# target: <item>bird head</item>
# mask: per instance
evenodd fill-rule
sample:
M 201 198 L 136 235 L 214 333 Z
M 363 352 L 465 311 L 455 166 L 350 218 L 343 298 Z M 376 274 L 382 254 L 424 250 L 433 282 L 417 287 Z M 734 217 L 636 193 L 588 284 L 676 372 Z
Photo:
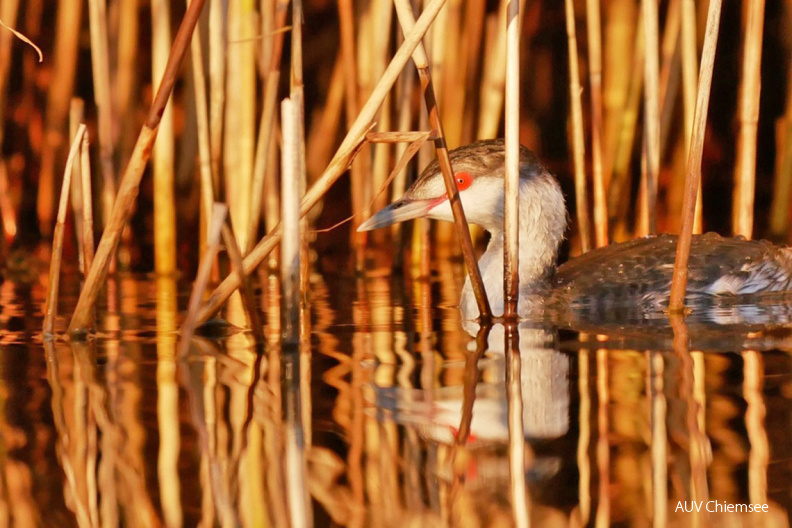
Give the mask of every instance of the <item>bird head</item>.
M 478 142 L 452 150 L 449 154 L 459 195 L 469 223 L 476 224 L 491 232 L 501 231 L 503 225 L 504 161 L 504 139 L 497 139 Z M 375 214 L 359 227 L 357 231 L 367 231 L 404 221 L 423 217 L 453 222 L 453 216 L 443 177 L 437 160 L 429 164 L 401 199 L 397 200 Z M 530 183 L 532 179 L 550 177 L 540 160 L 528 148 L 520 147 L 520 173 L 521 183 Z

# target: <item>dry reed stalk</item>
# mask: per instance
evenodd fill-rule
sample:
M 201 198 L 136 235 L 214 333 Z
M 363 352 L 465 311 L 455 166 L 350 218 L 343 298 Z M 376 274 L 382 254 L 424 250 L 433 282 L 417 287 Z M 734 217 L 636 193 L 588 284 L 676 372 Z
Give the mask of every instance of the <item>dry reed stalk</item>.
M 251 194 L 255 148 L 256 120 L 256 70 L 255 65 L 256 37 L 254 1 L 235 0 L 228 3 L 228 31 L 229 39 L 226 64 L 226 92 L 234 95 L 225 99 L 225 130 L 233 140 L 223 141 L 223 173 L 225 177 L 225 197 L 229 207 L 229 214 L 240 248 L 248 248 L 248 225 L 251 214 Z
M 643 80 L 644 42 L 641 23 L 636 26 L 632 70 L 634 74 L 630 79 L 625 105 L 620 115 L 621 119 L 612 159 L 610 183 L 608 190 L 608 209 L 611 215 L 616 221 L 616 225 L 614 229 L 614 237 L 618 242 L 620 232 L 626 231 L 631 183 L 629 179 L 630 162 L 632 155 L 636 132 L 643 85 Z
M 231 229 L 226 221 L 222 228 L 222 236 L 234 271 L 244 277 L 241 286 L 242 299 L 247 312 L 254 338 L 256 343 L 259 344 L 264 342 L 263 327 L 255 301 L 255 296 L 248 277 L 244 274 L 242 260 L 243 262 L 243 256 Z
M 73 93 L 77 56 L 79 32 L 73 28 L 80 27 L 82 4 L 81 0 L 63 0 L 58 5 L 52 76 L 49 85 L 47 101 L 45 133 L 41 156 L 41 168 L 38 181 L 37 214 L 41 233 L 47 235 L 51 234 L 53 214 L 55 178 L 55 166 L 57 162 L 58 151 L 63 141 L 63 125 L 67 120 L 70 102 Z
M 638 218 L 638 231 L 639 235 L 655 233 L 657 229 L 657 197 L 660 162 L 659 84 L 659 62 L 658 9 L 656 0 L 642 0 L 642 8 L 645 46 L 644 75 L 644 119 L 645 147 L 644 151 L 646 156 L 645 171 L 645 178 L 642 173 L 642 185 L 645 190 L 645 199 L 641 201 L 641 205 Z
M 179 357 L 185 357 L 190 348 L 190 341 L 198 324 L 196 320 L 214 260 L 219 248 L 221 232 L 223 227 L 228 209 L 225 204 L 214 203 L 207 241 L 207 251 L 202 255 L 188 304 L 188 309 L 180 331 L 181 335 L 178 352 Z
M 371 56 L 372 66 L 371 71 L 373 79 L 378 79 L 382 74 L 387 66 L 391 39 L 391 30 L 393 18 L 393 5 L 392 0 L 379 0 L 372 3 L 372 29 Z M 375 190 L 380 189 L 386 180 L 390 172 L 392 149 L 387 144 L 373 146 L 373 163 L 371 169 L 371 196 L 367 197 L 368 215 L 373 206 L 373 210 L 379 210 L 387 204 L 387 194 L 375 194 Z M 379 130 L 390 130 L 392 126 L 392 111 L 391 106 L 392 96 L 390 92 L 383 102 L 377 121 Z M 370 234 L 376 237 L 385 235 L 386 230 Z
M 414 29 L 407 34 L 404 42 L 397 52 L 366 103 L 350 128 L 330 163 L 321 176 L 308 190 L 302 201 L 300 214 L 304 215 L 317 204 L 330 187 L 347 169 L 365 139 L 365 135 L 376 112 L 386 93 L 392 87 L 413 51 L 446 0 L 432 0 L 419 19 Z M 196 324 L 202 324 L 217 311 L 231 294 L 239 287 L 240 278 L 234 273 L 228 276 L 215 290 L 203 305 Z M 275 227 L 254 247 L 244 260 L 245 271 L 248 275 L 263 261 L 279 242 L 281 235 L 279 227 Z
M 276 113 L 277 96 L 280 78 L 280 71 L 281 57 L 285 33 L 281 31 L 286 27 L 286 19 L 288 12 L 288 2 L 282 0 L 275 2 L 275 30 L 272 34 L 272 38 L 263 39 L 271 42 L 271 51 L 263 97 L 263 107 L 261 115 L 255 153 L 252 181 L 251 202 L 250 207 L 251 211 L 247 228 L 248 245 L 247 252 L 257 238 L 260 220 L 262 203 L 264 199 L 265 181 L 271 145 L 275 134 L 274 126 Z
M 113 120 L 110 74 L 106 4 L 105 0 L 92 0 L 88 1 L 89 13 L 94 98 L 97 109 L 98 141 L 100 156 L 100 163 L 103 185 L 107 192 L 103 194 L 102 218 L 105 224 L 113 206 L 112 201 L 115 196 L 115 173 L 113 161 L 113 153 L 114 149 L 112 132 Z
M 84 257 L 83 216 L 83 195 L 81 175 L 81 168 L 82 164 L 78 165 L 74 164 L 70 193 L 72 210 L 74 217 L 74 228 L 76 236 L 78 253 L 79 267 L 80 273 L 85 275 L 89 266 L 85 265 Z M 84 103 L 82 99 L 77 98 L 73 98 L 70 105 L 69 122 L 69 136 L 71 142 L 77 133 L 79 126 L 84 120 Z
M 89 143 L 88 133 L 86 132 L 83 137 L 81 145 L 80 166 L 80 174 L 82 198 L 81 209 L 82 215 L 81 230 L 78 234 L 78 238 L 82 240 L 82 260 L 84 264 L 84 275 L 87 275 L 87 271 L 92 267 L 94 255 L 94 234 L 93 203 L 92 182 L 90 162 Z
M 192 32 L 197 22 L 204 0 L 193 0 L 185 14 L 174 42 L 168 64 L 146 120 L 140 132 L 132 155 L 121 180 L 117 199 L 100 241 L 94 263 L 89 271 L 84 287 L 81 293 L 70 324 L 69 331 L 74 334 L 87 332 L 91 310 L 107 273 L 111 257 L 118 245 L 122 231 L 130 215 L 138 194 L 141 178 L 151 154 L 151 150 L 161 120 L 161 116 L 175 83 L 180 65 L 190 41 Z
M 300 228 L 299 223 L 300 215 L 299 206 L 300 194 L 299 189 L 300 171 L 302 166 L 300 158 L 299 140 L 298 111 L 290 99 L 284 99 L 281 104 L 283 140 L 282 161 L 281 196 L 281 227 L 283 236 L 281 243 L 281 287 L 282 291 L 281 302 L 281 334 L 285 344 L 296 346 L 299 342 L 299 268 Z
M 199 159 L 201 222 L 202 229 L 199 235 L 199 254 L 203 255 L 206 250 L 209 222 L 212 210 L 212 206 L 215 201 L 215 191 L 213 184 L 208 107 L 205 76 L 200 31 L 195 31 L 191 40 L 191 63 L 195 96 Z M 187 0 L 188 7 L 191 0 Z
M 591 233 L 585 170 L 585 151 L 581 96 L 582 88 L 580 84 L 574 6 L 572 0 L 565 0 L 566 24 L 570 77 L 570 92 L 572 139 L 574 162 L 576 200 L 576 213 L 581 244 L 581 253 L 586 253 L 591 247 Z
M 221 0 L 209 0 L 209 75 L 210 93 L 209 104 L 210 126 L 210 140 L 212 167 L 212 172 L 214 179 L 214 188 L 220 190 L 221 163 L 223 143 L 223 131 L 225 96 L 226 34 L 226 22 L 228 7 L 228 2 Z
M 433 35 L 432 46 L 429 48 L 435 56 L 434 48 L 440 46 L 443 57 L 442 62 L 444 66 L 437 72 L 433 72 L 434 76 L 438 81 L 436 92 L 439 102 L 442 106 L 442 115 L 446 140 L 453 147 L 460 146 L 465 103 L 466 71 L 467 62 L 465 48 L 469 40 L 468 35 L 462 36 L 462 0 L 451 0 L 447 6 L 447 25 L 445 31 Z
M 747 16 L 743 49 L 742 76 L 740 88 L 740 97 L 739 112 L 740 126 L 736 158 L 735 185 L 732 214 L 733 234 L 752 238 L 754 211 L 755 182 L 756 178 L 757 137 L 761 86 L 761 68 L 764 13 L 765 0 L 744 1 L 744 12 Z
M 594 224 L 595 246 L 602 247 L 608 245 L 608 217 L 603 169 L 602 150 L 603 119 L 602 108 L 602 50 L 600 4 L 600 0 L 587 0 L 587 27 L 590 87 L 591 91 L 591 137 L 594 205 Z
M 155 273 L 168 276 L 176 271 L 176 225 L 174 183 L 174 135 L 173 104 L 166 104 L 158 129 L 156 142 L 154 144 L 152 158 L 154 189 L 154 241 Z M 155 93 L 166 66 L 171 43 L 170 24 L 170 0 L 151 0 L 152 20 L 152 69 L 153 89 Z
M 481 82 L 481 73 L 480 69 L 481 53 L 483 46 L 482 38 L 484 34 L 484 23 L 486 19 L 486 2 L 482 0 L 468 0 L 466 3 L 464 37 L 465 67 L 466 77 L 462 80 L 465 84 L 464 92 L 468 98 L 463 100 L 462 117 L 462 126 L 460 144 L 467 144 L 476 139 L 474 135 L 476 119 L 476 105 L 472 103 L 474 98 L 470 95 L 476 93 L 476 88 Z M 521 0 L 519 18 L 521 24 L 522 21 L 525 1 Z
M 701 173 L 701 164 L 711 82 L 718 35 L 721 6 L 721 0 L 710 0 L 700 71 L 693 133 L 689 152 L 682 211 L 682 226 L 677 247 L 669 304 L 669 312 L 679 312 L 684 310 L 684 301 L 687 283 L 688 265 L 696 200 L 698 192 Z
M 281 243 L 281 324 L 284 393 L 286 431 L 284 441 L 289 515 L 292 525 L 306 527 L 312 525 L 311 505 L 306 483 L 306 464 L 304 452 L 299 392 L 300 354 L 300 250 L 301 246 L 300 221 L 300 188 L 304 170 L 301 147 L 304 142 L 300 135 L 301 129 L 301 114 L 297 104 L 287 98 L 281 102 L 282 127 L 283 135 L 281 198 L 282 209 L 281 213 L 284 238 Z
M 454 219 L 454 225 L 463 257 L 471 282 L 472 289 L 475 295 L 480 315 L 481 321 L 488 321 L 492 315 L 485 289 L 474 253 L 469 229 L 456 185 L 453 169 L 451 165 L 439 110 L 436 100 L 428 63 L 423 47 L 420 43 L 413 54 L 413 59 L 417 67 L 429 119 L 432 129 L 439 136 L 435 140 L 435 147 L 439 166 L 441 170 Z M 405 34 L 412 32 L 415 21 L 412 11 L 407 0 L 394 0 L 400 25 Z
M 483 78 L 481 84 L 479 105 L 478 126 L 476 134 L 477 138 L 488 138 L 495 137 L 498 133 L 504 100 L 504 90 L 506 70 L 506 36 L 504 32 L 498 29 L 506 26 L 508 2 L 501 2 L 497 17 L 497 24 L 488 25 L 486 35 L 490 37 L 485 39 L 489 44 L 485 55 L 483 69 Z
M 507 64 L 505 92 L 505 163 L 504 186 L 504 266 L 503 274 L 504 319 L 513 320 L 518 316 L 517 309 L 519 294 L 519 222 L 520 141 L 519 137 L 520 115 L 520 24 L 520 11 L 519 0 L 510 0 L 507 15 Z
M 356 62 L 353 8 L 352 0 L 338 0 L 339 20 L 341 39 L 340 49 L 343 60 L 344 70 L 345 100 L 346 120 L 348 125 L 354 122 L 359 113 L 359 99 L 358 74 Z M 368 172 L 363 164 L 359 162 L 351 167 L 351 192 L 352 212 L 354 216 L 352 230 L 353 244 L 360 240 L 365 240 L 366 236 L 356 234 L 355 231 L 360 223 L 360 216 L 367 204 L 365 199 L 370 193 L 370 180 L 366 177 Z
M 526 448 L 523 418 L 523 412 L 521 364 L 522 363 L 519 345 L 519 328 L 516 322 L 504 323 L 504 346 L 507 363 L 505 385 L 506 383 L 509 448 L 509 468 L 512 511 L 517 527 L 526 528 L 530 527 L 529 516 L 530 504 L 527 495 L 525 471 L 526 463 Z
M 314 115 L 314 122 L 308 131 L 307 150 L 311 155 L 306 158 L 306 172 L 308 179 L 312 182 L 315 178 L 326 166 L 332 156 L 334 143 L 341 120 L 341 113 L 344 102 L 344 93 L 343 62 L 339 53 L 335 63 L 327 91 L 324 107 Z M 409 68 L 404 72 L 405 76 L 410 72 Z
M 778 121 L 776 125 L 776 161 L 774 185 L 770 216 L 770 232 L 779 238 L 786 234 L 789 226 L 789 212 L 790 194 L 792 190 L 792 68 L 788 70 L 786 104 L 784 115 Z
M 614 216 L 612 211 L 613 203 L 609 185 L 614 167 L 618 140 L 623 131 L 622 122 L 628 99 L 630 87 L 635 84 L 635 77 L 642 68 L 636 69 L 624 66 L 634 64 L 637 49 L 634 45 L 636 40 L 636 33 L 640 26 L 637 22 L 637 3 L 633 0 L 611 0 L 604 4 L 603 59 L 603 134 L 604 182 L 609 194 L 608 199 L 609 215 L 612 220 Z
M 403 73 L 397 105 L 398 110 L 397 127 L 400 132 L 407 132 L 411 130 L 414 119 L 412 99 L 413 99 L 415 79 L 415 70 L 411 68 L 407 68 Z M 407 170 L 405 163 L 405 167 L 399 171 L 393 182 L 391 197 L 402 197 L 407 187 Z M 407 145 L 403 143 L 398 143 L 395 149 L 394 156 L 396 160 L 401 159 L 407 149 Z
M 390 143 L 405 144 L 405 151 L 407 148 L 406 143 L 411 143 L 418 142 L 422 143 L 428 140 L 435 140 L 439 136 L 433 131 L 426 132 L 420 131 L 406 131 L 384 132 L 375 132 L 373 131 L 366 134 L 366 140 L 371 143 Z
M 660 47 L 661 53 L 659 76 L 660 126 L 660 146 L 659 150 L 661 157 L 666 150 L 679 85 L 681 56 L 681 7 L 680 0 L 671 0 L 668 5 L 664 30 Z
M 132 123 L 130 117 L 131 110 L 130 105 L 135 89 L 136 70 L 138 63 L 138 34 L 139 22 L 138 18 L 139 0 L 118 0 L 118 19 L 124 23 L 118 23 L 117 54 L 114 82 L 114 114 L 121 123 L 121 132 L 124 137 L 127 129 L 131 128 Z M 126 158 L 127 145 L 123 144 L 119 146 L 124 150 L 122 158 Z M 109 196 L 111 205 L 113 196 Z
M 66 163 L 62 184 L 55 228 L 53 238 L 52 253 L 49 274 L 49 280 L 44 309 L 43 332 L 46 339 L 54 338 L 54 325 L 57 311 L 60 271 L 67 207 L 74 160 L 77 155 L 86 128 L 85 125 L 80 125 L 72 143 Z

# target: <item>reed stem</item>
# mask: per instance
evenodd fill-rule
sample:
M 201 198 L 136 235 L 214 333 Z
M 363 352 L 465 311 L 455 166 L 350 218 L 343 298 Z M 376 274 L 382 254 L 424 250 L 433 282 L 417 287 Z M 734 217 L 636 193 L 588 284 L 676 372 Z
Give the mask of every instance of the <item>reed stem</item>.
M 709 99 L 719 26 L 721 0 L 710 0 L 698 85 L 698 89 L 693 134 L 689 151 L 682 211 L 682 227 L 677 247 L 670 295 L 669 312 L 679 312 L 684 310 L 684 303 L 688 274 L 688 264 L 694 219 L 695 206 L 701 175 L 701 165 Z
M 162 275 L 169 275 L 175 272 L 176 268 L 175 196 L 174 191 L 174 134 L 173 105 L 168 103 L 165 107 L 158 130 L 152 156 L 154 191 L 154 243 L 155 273 Z M 157 90 L 157 80 L 161 79 L 167 63 L 171 43 L 170 24 L 170 0 L 151 0 L 152 20 L 152 68 L 153 90 Z
M 83 216 L 84 199 L 83 194 L 83 183 L 81 177 L 81 171 L 82 163 L 74 165 L 70 191 L 72 210 L 74 217 L 74 228 L 76 235 L 79 263 L 79 269 L 81 274 L 86 275 L 88 267 L 85 263 L 84 257 Z M 77 98 L 73 98 L 70 107 L 69 119 L 70 141 L 75 137 L 80 125 L 84 122 L 84 103 L 82 99 Z M 82 162 L 82 155 L 80 161 Z
M 455 228 L 464 260 L 476 299 L 479 311 L 479 317 L 483 323 L 491 319 L 492 314 L 485 288 L 478 267 L 466 218 L 456 185 L 453 170 L 451 165 L 439 110 L 436 100 L 428 63 L 425 59 L 425 53 L 420 43 L 413 57 L 417 68 L 423 92 L 429 120 L 433 130 L 438 136 L 435 142 L 438 163 L 441 170 L 454 219 Z M 412 31 L 415 23 L 412 11 L 406 0 L 395 0 L 397 16 L 405 34 Z
M 519 135 L 520 115 L 520 31 L 519 0 L 510 0 L 507 15 L 507 51 L 505 101 L 505 163 L 504 186 L 504 266 L 503 274 L 504 316 L 507 320 L 514 320 L 518 314 L 519 284 L 519 227 L 518 223 L 519 217 L 520 143 Z
M 594 205 L 594 231 L 596 248 L 608 245 L 608 217 L 602 155 L 603 119 L 602 96 L 602 50 L 600 0 L 587 0 L 587 27 L 589 66 L 589 73 L 591 96 L 591 139 Z
M 205 227 L 199 235 L 199 254 L 203 255 L 206 250 L 209 222 L 212 212 L 212 208 L 215 201 L 215 191 L 213 181 L 211 158 L 211 145 L 207 94 L 200 30 L 193 33 L 190 45 L 191 51 L 191 61 L 196 111 L 199 159 L 200 196 L 201 212 L 201 225 Z M 191 0 L 187 0 L 188 7 Z
M 288 2 L 282 0 L 275 3 L 276 9 L 276 28 L 272 37 L 272 50 L 265 83 L 263 104 L 255 153 L 251 197 L 251 212 L 248 227 L 248 246 L 246 253 L 257 239 L 265 188 L 265 182 L 271 146 L 275 132 L 275 123 L 277 99 L 280 77 L 280 68 L 285 26 L 288 12 Z
M 765 0 L 745 0 L 744 11 L 747 17 L 743 50 L 742 75 L 739 106 L 740 126 L 737 150 L 732 223 L 734 235 L 740 235 L 750 239 L 753 233 L 755 184 L 756 176 L 757 139 L 761 84 L 762 43 Z
M 572 140 L 575 178 L 576 204 L 576 212 L 582 253 L 589 251 L 591 246 L 591 234 L 585 168 L 585 149 L 583 125 L 581 96 L 582 88 L 580 84 L 574 6 L 572 0 L 565 0 L 566 23 L 570 77 L 570 97 L 572 128 Z
M 642 0 L 642 10 L 644 26 L 645 51 L 644 70 L 644 108 L 645 152 L 646 156 L 645 171 L 645 200 L 641 202 L 646 205 L 640 209 L 638 233 L 642 235 L 655 233 L 657 229 L 657 197 L 660 162 L 659 80 L 659 61 L 658 10 L 656 0 Z
M 113 154 L 114 148 L 112 135 L 113 119 L 110 74 L 106 4 L 105 0 L 88 0 L 89 12 L 94 98 L 97 109 L 98 135 L 98 142 L 100 154 L 100 163 L 103 187 L 107 191 L 103 194 L 102 209 L 102 219 L 106 222 L 112 208 L 112 202 L 115 196 L 115 171 L 113 161 Z M 156 37 L 152 44 L 156 50 Z
M 67 120 L 70 102 L 73 92 L 76 67 L 79 33 L 73 29 L 80 26 L 83 3 L 79 0 L 64 0 L 58 3 L 52 77 L 49 86 L 47 102 L 45 131 L 41 157 L 41 169 L 38 182 L 37 211 L 41 233 L 48 236 L 51 232 L 53 213 L 55 179 L 54 175 L 58 157 L 58 150 L 63 142 L 63 125 Z
M 85 125 L 80 125 L 71 146 L 64 171 L 55 228 L 53 238 L 52 254 L 50 263 L 49 280 L 44 309 L 43 332 L 46 339 L 51 339 L 54 335 L 54 325 L 57 312 L 57 307 L 59 288 L 59 283 L 66 215 L 74 160 L 78 152 L 86 129 Z
M 83 135 L 81 146 L 80 165 L 80 172 L 82 199 L 82 205 L 81 210 L 82 214 L 81 231 L 78 235 L 82 240 L 82 258 L 84 265 L 84 275 L 90 269 L 93 263 L 94 255 L 94 231 L 93 208 L 92 182 L 90 162 L 89 143 L 88 132 Z
M 328 190 L 347 169 L 365 139 L 365 135 L 385 95 L 391 88 L 416 47 L 446 0 L 432 0 L 419 18 L 414 28 L 406 34 L 405 40 L 397 52 L 366 103 L 350 128 L 330 163 L 321 176 L 308 190 L 302 201 L 300 214 L 304 215 L 315 206 Z M 203 305 L 196 323 L 201 324 L 210 318 L 239 286 L 240 278 L 236 273 L 232 273 L 218 286 Z M 261 263 L 280 241 L 281 231 L 278 225 L 257 243 L 244 260 L 245 272 L 249 274 Z
M 73 315 L 68 331 L 73 334 L 83 334 L 87 332 L 91 311 L 108 271 L 111 256 L 116 250 L 123 229 L 131 213 L 137 197 L 142 176 L 151 154 L 151 149 L 154 142 L 164 109 L 175 83 L 183 57 L 191 39 L 192 32 L 198 20 L 204 0 L 193 0 L 186 12 L 173 44 L 170 56 L 158 90 L 150 108 L 146 121 L 140 132 L 132 155 L 121 180 L 117 198 L 99 244 L 93 265 L 90 269 Z

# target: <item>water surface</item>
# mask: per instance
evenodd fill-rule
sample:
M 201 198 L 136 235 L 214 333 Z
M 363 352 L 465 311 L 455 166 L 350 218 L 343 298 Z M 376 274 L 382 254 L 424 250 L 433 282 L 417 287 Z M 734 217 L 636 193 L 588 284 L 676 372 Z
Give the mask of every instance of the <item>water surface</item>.
M 477 341 L 454 307 L 463 273 L 456 259 L 438 258 L 428 279 L 377 265 L 364 274 L 312 271 L 300 353 L 280 355 L 276 279 L 261 273 L 256 291 L 265 322 L 266 343 L 255 345 L 238 298 L 222 315 L 232 326 L 213 327 L 193 339 L 188 357 L 177 358 L 177 334 L 191 288 L 187 281 L 122 274 L 112 277 L 96 311 L 97 332 L 89 340 L 44 342 L 40 333 L 45 276 L 7 277 L 0 287 L 0 524 L 23 526 L 234 526 L 514 526 L 526 514 L 532 526 L 788 526 L 792 486 L 792 351 L 783 302 L 719 307 L 693 314 L 684 325 L 674 327 L 665 319 L 609 310 L 523 322 L 517 330 L 519 350 L 504 353 L 504 328 L 497 326 Z M 69 314 L 76 301 L 79 276 L 70 274 L 63 278 L 60 314 Z M 764 513 L 732 513 L 725 506 L 748 504 L 767 505 Z M 700 503 L 702 512 L 685 512 Z M 59 316 L 60 332 L 68 321 Z

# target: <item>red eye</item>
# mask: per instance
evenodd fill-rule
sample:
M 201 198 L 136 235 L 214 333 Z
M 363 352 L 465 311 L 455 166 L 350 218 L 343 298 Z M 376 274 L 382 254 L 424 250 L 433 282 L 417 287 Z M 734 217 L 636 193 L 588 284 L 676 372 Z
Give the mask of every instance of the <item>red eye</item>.
M 472 183 L 472 177 L 469 173 L 465 172 L 456 173 L 455 178 L 457 188 L 459 191 L 463 191 L 470 187 Z

